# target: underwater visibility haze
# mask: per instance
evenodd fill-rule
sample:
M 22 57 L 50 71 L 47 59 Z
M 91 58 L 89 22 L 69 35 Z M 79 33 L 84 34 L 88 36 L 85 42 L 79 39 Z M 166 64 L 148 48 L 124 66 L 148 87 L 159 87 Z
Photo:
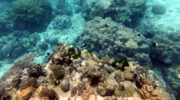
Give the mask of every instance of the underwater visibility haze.
M 0 0 L 0 82 L 0 99 L 3 100 L 88 100 L 180 100 L 180 0 Z

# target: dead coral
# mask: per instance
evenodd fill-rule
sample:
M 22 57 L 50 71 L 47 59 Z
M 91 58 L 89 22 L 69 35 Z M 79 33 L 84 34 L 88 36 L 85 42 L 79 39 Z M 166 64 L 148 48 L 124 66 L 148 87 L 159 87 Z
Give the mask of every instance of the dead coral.
M 126 88 L 122 85 L 119 85 L 119 87 L 116 87 L 114 94 L 116 96 L 130 97 L 132 97 L 135 91 L 134 92 L 133 88 Z
M 46 88 L 45 87 L 43 88 L 42 89 L 38 94 L 39 99 L 42 100 L 42 99 L 45 100 L 43 99 L 54 100 L 59 100 L 59 98 L 56 92 L 52 89 Z
M 98 86 L 97 89 L 97 93 L 103 96 L 109 96 L 114 94 L 115 88 L 113 85 L 107 84 L 108 85 Z

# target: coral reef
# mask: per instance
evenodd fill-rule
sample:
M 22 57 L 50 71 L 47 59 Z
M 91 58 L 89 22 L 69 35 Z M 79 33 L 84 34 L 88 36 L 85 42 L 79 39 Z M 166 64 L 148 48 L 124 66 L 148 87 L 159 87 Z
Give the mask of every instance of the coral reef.
M 143 16 L 145 7 L 145 1 L 143 0 L 130 1 L 128 0 L 107 0 L 105 1 L 101 0 L 97 1 L 91 0 L 84 0 L 81 5 L 82 7 L 83 16 L 84 16 L 86 20 L 90 20 L 98 16 L 101 17 L 105 18 L 107 17 L 111 17 L 111 19 L 115 21 L 120 23 L 124 23 L 127 26 L 132 27 L 137 24 L 138 20 L 139 19 Z
M 180 63 L 179 61 L 180 57 L 179 55 L 178 57 L 180 50 L 180 43 L 178 39 L 177 40 L 176 35 L 170 35 L 166 36 L 157 36 L 152 40 L 158 44 L 158 46 L 156 47 L 152 47 L 151 50 L 151 58 L 152 58 L 165 64 L 172 65 L 179 65 Z
M 57 4 L 56 5 L 56 14 L 60 15 L 64 15 L 71 16 L 73 14 L 73 10 L 71 9 L 73 9 L 69 3 L 68 1 L 64 0 L 58 0 Z
M 150 73 L 150 70 L 143 67 L 133 62 L 129 62 L 124 59 L 117 62 L 113 59 L 103 58 L 99 58 L 92 52 L 87 50 L 79 51 L 74 47 L 63 44 L 58 44 L 58 50 L 51 55 L 48 62 L 45 67 L 39 70 L 38 64 L 30 64 L 29 61 L 32 61 L 33 55 L 30 55 L 24 58 L 26 60 L 21 60 L 18 62 L 16 62 L 14 66 L 21 69 L 16 69 L 16 75 L 10 74 L 2 79 L 0 83 L 0 93 L 1 99 L 7 98 L 6 100 L 13 98 L 13 99 L 24 100 L 28 99 L 29 100 L 71 100 L 69 99 L 76 100 L 96 100 L 107 100 L 111 99 L 115 100 L 124 99 L 145 100 L 144 99 L 150 100 L 154 100 L 163 99 L 170 100 L 170 95 L 166 92 L 161 84 L 156 85 L 156 80 L 153 80 L 153 74 Z M 52 80 L 56 81 L 60 84 L 52 84 Z M 8 73 L 14 71 L 14 67 L 11 68 Z M 56 74 L 58 74 L 56 79 L 51 78 Z M 47 74 L 40 74 L 43 70 Z M 23 66 L 28 66 L 22 71 Z M 18 88 L 18 84 L 20 81 L 20 88 Z M 35 86 L 32 84 L 40 84 Z M 56 73 L 62 71 L 61 73 Z M 10 85 L 13 84 L 13 87 Z M 27 73 L 31 72 L 31 74 Z M 21 81 L 17 80 L 20 79 Z M 36 67 L 33 66 L 36 65 Z
M 34 46 L 39 42 L 37 41 L 41 38 L 40 37 L 34 34 L 29 34 L 28 32 L 24 31 L 13 31 L 15 32 L 11 32 L 6 35 L 1 37 L 0 42 L 1 49 L 0 50 L 0 57 L 1 61 L 3 58 L 3 60 L 8 59 L 12 64 L 13 60 L 15 62 L 16 59 L 21 56 L 30 51 L 33 52 L 35 52 L 35 47 L 33 51 L 32 46 Z M 5 44 L 7 45 L 4 45 Z
M 46 23 L 47 23 L 51 20 L 52 16 L 52 9 L 48 1 L 46 0 L 16 0 L 13 4 L 12 15 L 11 15 L 14 22 L 14 27 L 18 29 L 32 31 L 41 31 L 43 27 L 44 28 Z
M 122 25 L 115 22 L 108 18 L 104 19 L 100 18 L 101 17 L 96 17 L 96 18 L 86 23 L 85 29 L 84 30 L 82 34 L 77 40 L 75 43 L 75 44 L 78 48 L 83 49 L 93 50 L 97 55 L 102 57 L 104 56 L 112 58 L 120 58 L 127 57 L 128 60 L 132 61 L 136 61 L 142 65 L 146 65 L 151 66 L 151 60 L 149 56 L 150 52 L 149 44 L 146 41 L 146 40 L 141 33 L 135 31 L 135 30 L 127 28 Z
M 170 66 L 167 71 L 167 75 L 168 75 L 166 79 L 167 79 L 167 80 L 170 84 L 173 89 L 179 91 L 180 85 L 180 65 L 175 65 L 177 66 Z

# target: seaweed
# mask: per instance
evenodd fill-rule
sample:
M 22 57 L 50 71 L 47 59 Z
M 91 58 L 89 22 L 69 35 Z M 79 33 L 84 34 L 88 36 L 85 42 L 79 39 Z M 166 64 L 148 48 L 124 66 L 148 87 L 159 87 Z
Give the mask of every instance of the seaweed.
M 79 58 L 81 54 L 80 53 L 80 52 L 73 47 L 69 48 L 68 52 L 69 50 L 69 58 L 71 58 L 75 59 Z
M 113 61 L 111 65 L 116 68 L 119 69 L 125 70 L 124 69 L 125 66 L 129 66 L 128 60 L 124 57 L 120 60 L 117 60 Z
M 94 51 L 90 49 L 87 51 L 92 55 Z

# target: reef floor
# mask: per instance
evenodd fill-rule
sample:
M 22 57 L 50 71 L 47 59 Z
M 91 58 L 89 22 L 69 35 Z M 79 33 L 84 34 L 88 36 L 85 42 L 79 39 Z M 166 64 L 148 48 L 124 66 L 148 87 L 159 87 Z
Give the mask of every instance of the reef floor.
M 34 54 L 30 54 L 14 63 L 10 70 L 1 78 L 0 83 L 0 94 L 1 100 L 171 100 L 170 94 L 166 91 L 164 86 L 162 85 L 160 81 L 156 80 L 152 71 L 146 67 L 137 64 L 133 62 L 127 62 L 126 58 L 119 60 L 112 59 L 108 59 L 104 57 L 97 57 L 91 50 L 87 50 L 79 51 L 74 47 L 63 44 L 58 44 L 57 51 L 52 54 L 49 58 L 48 63 L 43 67 L 40 65 L 33 62 Z

